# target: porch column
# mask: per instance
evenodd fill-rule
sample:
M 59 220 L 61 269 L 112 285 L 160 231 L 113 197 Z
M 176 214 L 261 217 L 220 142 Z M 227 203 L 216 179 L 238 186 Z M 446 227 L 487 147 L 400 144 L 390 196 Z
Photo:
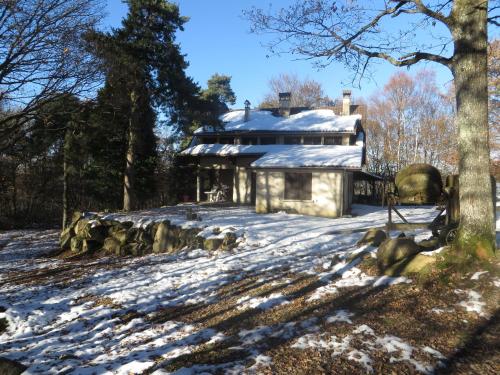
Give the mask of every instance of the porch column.
M 201 199 L 201 182 L 200 169 L 197 170 L 197 174 L 196 183 L 197 181 L 196 188 L 196 202 L 198 202 L 199 203 Z

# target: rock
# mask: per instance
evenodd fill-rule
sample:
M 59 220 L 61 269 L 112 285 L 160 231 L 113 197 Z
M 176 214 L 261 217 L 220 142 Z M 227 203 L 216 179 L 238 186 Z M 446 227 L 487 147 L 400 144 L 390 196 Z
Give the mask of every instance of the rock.
M 399 197 L 401 203 L 406 204 L 432 204 L 437 202 L 442 192 L 442 180 L 441 175 L 438 169 L 428 164 L 412 164 L 402 169 L 396 174 L 395 181 Z
M 72 237 L 70 243 L 70 247 L 72 252 L 81 252 L 83 248 L 83 239 L 79 237 Z
M 62 232 L 60 236 L 60 245 L 61 249 L 65 250 L 70 249 L 71 243 L 71 239 L 74 235 L 73 227 L 69 227 L 62 231 Z
M 120 255 L 121 253 L 121 245 L 120 241 L 113 237 L 109 237 L 107 238 L 106 238 L 103 245 L 103 249 L 107 254 L 111 254 Z
M 76 224 L 74 227 L 74 231 L 76 236 L 83 238 L 85 237 L 86 230 L 89 220 L 85 219 L 80 219 Z
M 141 243 L 133 242 L 129 242 L 131 243 L 128 243 L 122 247 L 122 255 L 127 255 L 140 256 L 145 254 L 146 246 L 145 244 Z
M 0 357 L 0 375 L 19 375 L 23 373 L 27 368 L 26 366 L 22 365 L 22 364 L 6 358 Z
M 402 232 L 396 237 L 399 238 L 406 238 L 406 234 L 403 232 Z
M 395 238 L 393 239 L 388 239 L 383 242 L 378 249 L 377 254 L 377 262 L 379 269 L 383 272 L 390 266 L 395 263 L 403 259 L 411 256 L 416 254 L 421 250 L 417 244 L 411 239 L 407 238 Z
M 420 254 L 416 254 L 416 255 L 405 258 L 399 261 L 392 265 L 384 271 L 384 274 L 388 276 L 393 276 L 408 275 L 414 273 L 421 273 L 430 268 L 435 264 L 437 260 L 437 256 L 431 256 Z
M 0 305 L 0 313 L 2 313 L 6 312 L 7 309 L 3 306 Z
M 121 225 L 121 223 L 118 224 L 110 227 L 109 226 L 108 232 L 109 236 L 110 236 L 116 239 L 122 245 L 126 243 L 127 239 L 127 229 Z
M 153 253 L 159 253 L 167 251 L 167 249 L 170 238 L 169 234 L 170 230 L 170 221 L 166 221 L 159 223 L 159 224 L 155 234 L 153 245 Z
M 212 238 L 208 238 L 204 239 L 204 249 L 208 251 L 214 251 L 220 248 L 223 243 L 223 238 L 213 237 Z
M 433 237 L 431 238 L 420 242 L 417 244 L 421 247 L 422 251 L 431 251 L 437 249 L 440 245 L 440 241 L 438 237 Z
M 370 228 L 365 234 L 362 239 L 358 241 L 357 245 L 370 244 L 373 246 L 378 246 L 387 238 L 387 234 L 382 230 L 374 228 Z
M 236 242 L 237 238 L 236 234 L 233 232 L 227 232 L 226 234 L 225 232 L 224 238 L 222 244 L 222 249 L 225 250 L 230 250 L 236 247 L 237 246 Z
M 214 227 L 212 231 L 213 234 L 216 235 L 220 234 L 221 232 L 220 228 L 218 227 Z

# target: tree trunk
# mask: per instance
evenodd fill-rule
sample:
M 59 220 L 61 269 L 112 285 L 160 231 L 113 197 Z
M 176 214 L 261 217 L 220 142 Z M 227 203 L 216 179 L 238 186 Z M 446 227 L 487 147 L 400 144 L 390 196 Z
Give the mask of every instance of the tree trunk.
M 131 107 L 130 111 L 128 131 L 128 144 L 126 156 L 126 163 L 124 175 L 124 192 L 123 211 L 129 211 L 135 209 L 136 199 L 134 188 L 134 174 L 137 143 L 137 133 L 138 121 L 137 117 L 138 109 L 138 96 L 134 89 L 130 94 Z
M 457 114 L 456 118 L 459 135 L 459 174 L 460 225 L 457 240 L 458 248 L 465 253 L 483 259 L 493 256 L 495 251 L 495 215 L 492 199 L 492 186 L 490 180 L 489 165 L 490 161 L 489 148 L 487 73 L 487 1 L 481 0 L 455 0 L 453 9 L 454 25 L 452 29 L 455 51 L 453 59 L 452 68 L 455 83 Z
M 62 200 L 63 208 L 62 229 L 64 230 L 68 223 L 69 212 L 68 197 L 69 168 L 69 155 L 70 131 L 68 128 L 65 133 L 64 143 L 63 150 L 63 195 Z

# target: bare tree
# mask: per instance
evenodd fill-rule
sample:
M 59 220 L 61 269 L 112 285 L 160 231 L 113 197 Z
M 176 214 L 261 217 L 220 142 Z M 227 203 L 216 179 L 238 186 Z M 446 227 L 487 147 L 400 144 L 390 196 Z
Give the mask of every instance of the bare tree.
M 456 120 L 458 132 L 460 187 L 460 225 L 456 243 L 458 248 L 467 254 L 480 258 L 493 257 L 495 250 L 495 216 L 489 170 L 490 161 L 489 148 L 487 64 L 487 24 L 500 25 L 500 6 L 496 1 L 489 7 L 488 0 L 390 0 L 369 2 L 350 0 L 346 1 L 302 0 L 276 12 L 253 8 L 245 13 L 251 23 L 253 32 L 275 33 L 276 37 L 269 46 L 274 51 L 279 52 L 284 50 L 312 59 L 317 59 L 322 66 L 339 60 L 362 76 L 372 59 L 381 59 L 399 67 L 408 67 L 422 61 L 429 61 L 445 65 L 453 74 L 456 92 Z M 397 18 L 399 23 L 390 21 Z
M 259 105 L 260 108 L 267 108 L 278 107 L 278 94 L 284 92 L 288 92 L 292 93 L 291 100 L 291 107 L 308 107 L 325 105 L 332 101 L 325 94 L 321 83 L 308 78 L 304 79 L 299 78 L 296 74 L 283 73 L 271 78 L 268 82 L 268 91 L 263 100 Z
M 33 116 L 38 109 L 62 95 L 71 94 L 81 95 L 88 90 L 92 89 L 98 75 L 98 68 L 87 48 L 83 37 L 85 33 L 96 26 L 102 17 L 101 0 L 0 0 L 0 101 L 4 110 L 0 119 L 0 151 L 10 147 L 25 134 L 30 131 L 33 124 Z
M 411 163 L 429 163 L 446 172 L 453 172 L 456 168 L 456 132 L 454 124 L 454 117 L 453 104 L 447 92 L 440 90 L 437 86 L 434 72 L 427 70 L 423 70 L 412 76 L 403 72 L 398 72 L 392 76 L 382 90 L 378 91 L 370 98 L 369 109 L 369 119 L 364 127 L 367 132 L 367 148 L 369 168 L 377 173 L 392 174 Z

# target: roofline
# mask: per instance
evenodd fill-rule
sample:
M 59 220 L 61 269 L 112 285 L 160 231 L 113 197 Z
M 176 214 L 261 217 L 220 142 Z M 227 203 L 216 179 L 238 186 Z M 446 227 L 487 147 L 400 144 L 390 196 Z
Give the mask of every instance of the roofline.
M 275 169 L 312 169 L 316 170 L 325 169 L 334 169 L 338 170 L 355 171 L 361 171 L 363 167 L 356 167 L 334 166 L 336 165 L 328 166 L 292 166 L 294 167 L 286 166 L 272 166 L 268 167 L 256 166 L 249 165 L 251 169 L 270 169 L 268 170 Z
M 193 136 L 206 136 L 229 135 L 237 135 L 256 134 L 254 135 L 263 134 L 269 134 L 278 135 L 285 134 L 283 135 L 298 134 L 296 135 L 307 134 L 323 133 L 332 134 L 357 134 L 355 129 L 352 131 L 345 131 L 323 130 L 302 130 L 298 131 L 292 130 L 288 131 L 284 130 L 275 131 L 277 130 L 252 130 L 230 131 L 204 132 L 194 133 Z

